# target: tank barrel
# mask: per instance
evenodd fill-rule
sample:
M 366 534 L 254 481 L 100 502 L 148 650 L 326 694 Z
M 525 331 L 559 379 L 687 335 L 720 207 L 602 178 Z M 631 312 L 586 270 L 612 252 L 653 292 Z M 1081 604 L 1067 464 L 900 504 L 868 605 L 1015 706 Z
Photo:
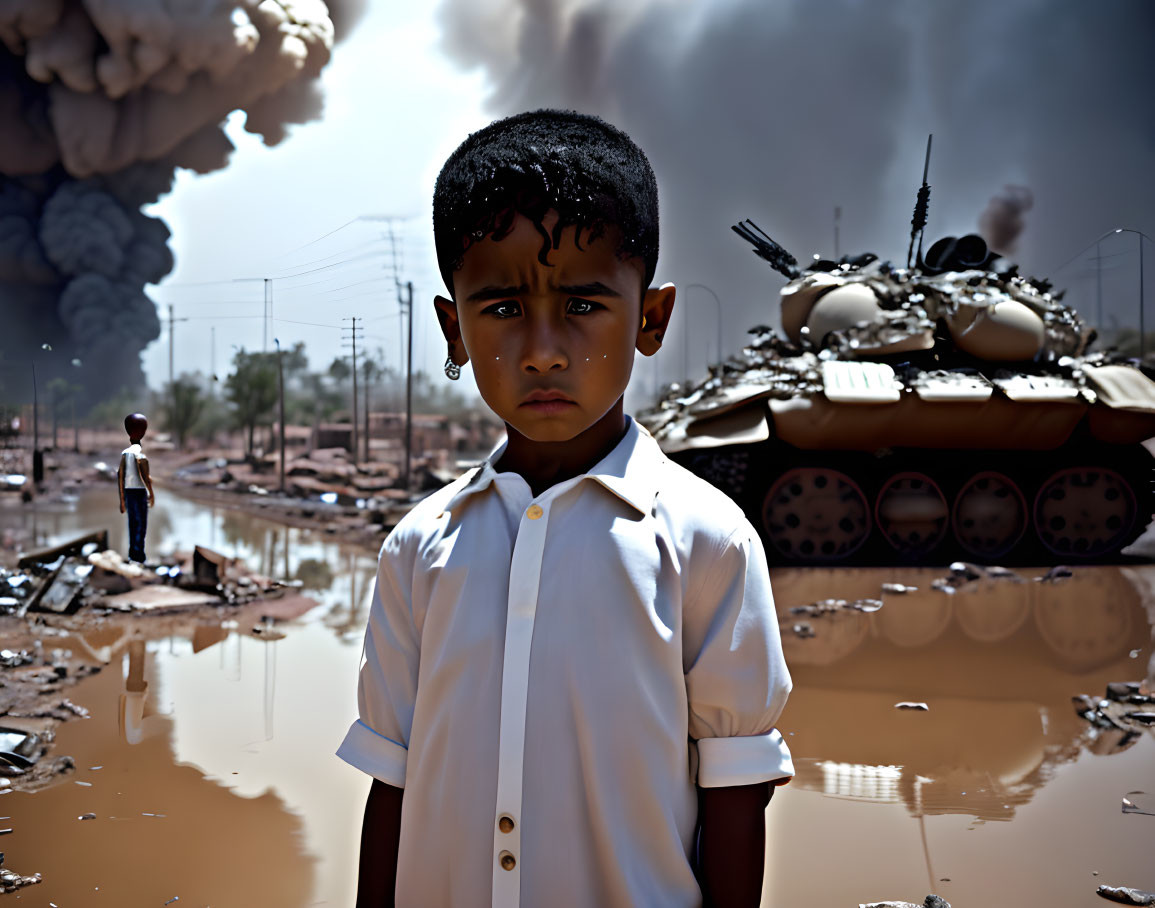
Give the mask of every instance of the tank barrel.
M 755 254 L 767 261 L 774 269 L 789 279 L 797 278 L 800 273 L 796 259 L 751 220 L 747 219 L 743 222 L 732 226 L 732 230 L 754 247 Z

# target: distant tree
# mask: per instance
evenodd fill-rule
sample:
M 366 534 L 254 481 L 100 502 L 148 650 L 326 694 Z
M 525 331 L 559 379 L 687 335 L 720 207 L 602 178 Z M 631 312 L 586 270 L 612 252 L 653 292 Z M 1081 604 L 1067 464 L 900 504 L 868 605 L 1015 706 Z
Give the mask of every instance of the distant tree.
M 254 435 L 258 424 L 271 424 L 272 412 L 278 397 L 278 380 L 276 353 L 250 353 L 239 349 L 233 361 L 233 371 L 226 380 L 226 396 L 233 407 L 235 420 L 247 433 L 246 453 L 251 456 L 254 449 Z
M 186 372 L 165 388 L 163 399 L 164 404 L 165 427 L 172 435 L 178 449 L 183 449 L 186 438 L 201 418 L 206 406 L 207 396 L 198 379 Z

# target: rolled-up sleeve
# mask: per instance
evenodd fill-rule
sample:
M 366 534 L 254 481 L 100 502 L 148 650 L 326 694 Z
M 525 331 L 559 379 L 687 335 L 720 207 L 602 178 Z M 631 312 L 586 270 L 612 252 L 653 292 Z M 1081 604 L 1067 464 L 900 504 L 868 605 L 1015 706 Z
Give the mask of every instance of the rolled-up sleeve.
M 368 622 L 358 688 L 359 718 L 351 726 L 337 752 L 337 756 L 382 782 L 401 788 L 405 786 L 408 746 L 416 694 L 419 659 L 419 639 L 412 616 L 410 588 L 411 574 L 402 565 L 400 536 L 395 532 L 385 542 L 380 555 Z
M 749 522 L 745 520 L 703 570 L 702 580 L 689 591 L 683 614 L 683 657 L 689 707 L 689 734 L 698 744 L 697 784 L 702 787 L 729 787 L 768 781 L 781 785 L 795 774 L 789 750 L 775 726 L 791 691 L 791 679 L 784 659 L 763 546 Z

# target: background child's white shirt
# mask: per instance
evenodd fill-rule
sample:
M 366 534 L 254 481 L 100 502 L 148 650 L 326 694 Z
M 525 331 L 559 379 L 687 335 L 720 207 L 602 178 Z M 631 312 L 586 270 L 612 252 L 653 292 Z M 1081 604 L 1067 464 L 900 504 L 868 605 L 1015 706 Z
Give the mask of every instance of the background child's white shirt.
M 702 899 L 688 862 L 697 810 L 694 781 L 709 788 L 785 779 L 794 773 L 788 750 L 774 727 L 790 690 L 761 542 L 739 508 L 722 493 L 666 459 L 652 439 L 632 421 L 624 440 L 591 472 L 553 487 L 535 499 L 519 475 L 495 473 L 488 465 L 427 498 L 405 518 L 384 545 L 369 622 L 359 693 L 360 714 L 338 752 L 344 760 L 405 791 L 396 898 L 405 905 L 694 906 Z M 515 821 L 511 832 L 500 830 L 503 815 Z
M 133 443 L 123 450 L 121 456 L 124 467 L 124 489 L 145 489 L 146 487 L 139 470 L 138 460 L 147 460 L 139 443 Z

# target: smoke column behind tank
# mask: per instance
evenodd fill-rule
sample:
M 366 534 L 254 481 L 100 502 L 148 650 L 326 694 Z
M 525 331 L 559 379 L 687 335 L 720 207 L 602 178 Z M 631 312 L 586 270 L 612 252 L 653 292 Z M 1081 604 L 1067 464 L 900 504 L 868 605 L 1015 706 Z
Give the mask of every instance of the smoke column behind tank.
M 1076 0 L 1008 4 L 991 0 L 942 0 L 936 3 L 842 0 L 618 0 L 442 0 L 438 9 L 445 50 L 464 68 L 484 73 L 494 116 L 542 106 L 569 107 L 602 115 L 631 134 L 647 152 L 658 176 L 662 209 L 661 277 L 682 284 L 704 282 L 719 295 L 725 312 L 725 346 L 733 351 L 750 325 L 776 323 L 779 283 L 725 227 L 749 216 L 805 263 L 815 252 L 830 259 L 833 248 L 829 211 L 841 206 L 841 252 L 873 252 L 900 265 L 904 261 L 927 133 L 935 133 L 932 202 L 926 240 L 971 232 L 990 192 L 1008 182 L 1030 186 L 1036 202 L 1014 253 L 1025 273 L 1047 275 L 1102 231 L 1121 224 L 1154 233 L 1155 182 L 1147 179 L 1153 137 L 1149 86 L 1155 83 L 1155 56 L 1149 52 L 1155 4 L 1142 0 L 1090 5 Z M 672 331 L 692 308 L 698 374 L 714 335 L 709 300 L 684 292 Z M 1119 266 L 1130 282 L 1118 297 L 1119 318 L 1134 320 L 1136 258 Z M 680 365 L 665 357 L 664 380 L 680 378 Z M 1107 310 L 1117 297 L 1104 285 Z
M 245 111 L 245 128 L 273 146 L 285 137 L 287 125 L 315 119 L 323 109 L 317 78 L 335 46 L 360 15 L 365 0 L 217 0 L 208 3 L 178 0 L 8 0 L 0 4 L 0 301 L 5 329 L 0 335 L 0 396 L 10 401 L 28 397 L 28 356 L 47 342 L 53 353 L 36 357 L 40 381 L 57 373 L 82 386 L 87 403 L 142 383 L 140 352 L 160 334 L 156 308 L 143 289 L 161 280 L 174 267 L 166 224 L 140 210 L 170 190 L 177 167 L 206 173 L 226 166 L 232 147 L 221 126 L 230 112 Z M 66 365 L 78 358 L 79 370 Z

